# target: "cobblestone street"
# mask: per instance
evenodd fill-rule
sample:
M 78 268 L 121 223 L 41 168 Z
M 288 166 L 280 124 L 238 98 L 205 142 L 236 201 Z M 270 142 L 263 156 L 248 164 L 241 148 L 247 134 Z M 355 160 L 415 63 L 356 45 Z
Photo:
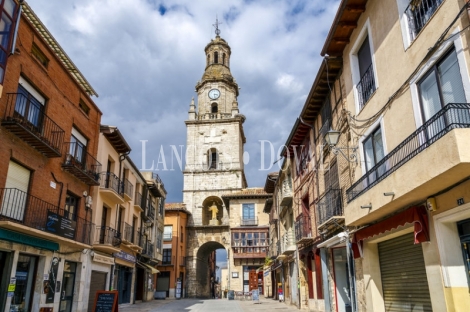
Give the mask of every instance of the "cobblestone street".
M 174 311 L 211 312 L 230 311 L 240 312 L 245 311 L 300 311 L 294 306 L 288 306 L 287 304 L 276 301 L 270 299 L 260 298 L 260 303 L 255 303 L 250 300 L 233 300 L 221 299 L 217 300 L 209 299 L 186 299 L 176 300 L 172 299 L 160 300 L 154 300 L 149 302 L 139 303 L 132 305 L 123 305 L 119 306 L 119 311 L 124 312 L 132 312 L 137 311 L 142 312 L 165 311 L 167 312 Z

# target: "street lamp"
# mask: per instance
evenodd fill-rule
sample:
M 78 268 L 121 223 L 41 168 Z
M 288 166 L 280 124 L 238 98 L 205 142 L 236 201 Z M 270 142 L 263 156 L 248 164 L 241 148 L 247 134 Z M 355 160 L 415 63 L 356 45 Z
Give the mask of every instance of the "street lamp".
M 357 156 L 356 154 L 357 150 L 357 146 L 353 147 L 345 147 L 337 146 L 341 132 L 336 130 L 330 129 L 325 135 L 325 140 L 328 146 L 332 151 L 335 155 L 341 154 L 344 158 L 350 162 L 357 162 Z M 348 157 L 342 150 L 351 150 L 351 152 Z

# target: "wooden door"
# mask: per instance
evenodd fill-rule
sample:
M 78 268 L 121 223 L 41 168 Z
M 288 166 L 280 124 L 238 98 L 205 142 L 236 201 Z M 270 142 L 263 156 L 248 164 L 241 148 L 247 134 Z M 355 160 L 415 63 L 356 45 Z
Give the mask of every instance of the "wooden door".
M 258 275 L 255 270 L 251 270 L 249 273 L 249 291 L 252 291 L 254 289 L 258 289 Z

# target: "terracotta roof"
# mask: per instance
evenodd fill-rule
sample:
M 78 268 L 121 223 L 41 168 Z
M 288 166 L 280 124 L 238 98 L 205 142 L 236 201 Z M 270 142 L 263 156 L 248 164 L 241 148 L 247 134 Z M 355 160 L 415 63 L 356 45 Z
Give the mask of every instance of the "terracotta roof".
M 164 211 L 180 211 L 190 214 L 192 213 L 186 209 L 186 204 L 184 203 L 165 203 L 164 209 L 166 210 Z
M 227 198 L 247 197 L 269 197 L 272 195 L 269 193 L 265 192 L 264 188 L 249 188 L 245 189 L 240 190 L 242 191 L 222 195 L 222 197 Z

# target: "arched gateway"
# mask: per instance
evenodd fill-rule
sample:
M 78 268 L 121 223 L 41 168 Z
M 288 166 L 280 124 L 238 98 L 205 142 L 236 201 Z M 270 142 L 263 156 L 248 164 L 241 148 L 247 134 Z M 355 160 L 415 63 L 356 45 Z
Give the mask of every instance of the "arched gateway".
M 230 71 L 230 60 L 231 50 L 226 41 L 219 36 L 220 30 L 216 37 L 205 48 L 205 57 L 207 64 L 202 79 L 196 84 L 197 100 L 197 109 L 194 99 L 191 103 L 186 123 L 187 131 L 187 141 L 186 166 L 184 172 L 184 182 L 183 199 L 187 209 L 191 212 L 187 230 L 188 235 L 187 254 L 187 274 L 186 279 L 187 293 L 188 297 L 211 297 L 211 269 L 209 265 L 211 253 L 220 248 L 230 249 L 230 230 L 229 226 L 230 212 L 222 196 L 240 191 L 246 187 L 244 168 L 242 158 L 245 139 L 243 129 L 244 116 L 239 113 L 237 98 L 239 91 L 238 86 Z M 221 61 L 219 56 L 223 56 Z

